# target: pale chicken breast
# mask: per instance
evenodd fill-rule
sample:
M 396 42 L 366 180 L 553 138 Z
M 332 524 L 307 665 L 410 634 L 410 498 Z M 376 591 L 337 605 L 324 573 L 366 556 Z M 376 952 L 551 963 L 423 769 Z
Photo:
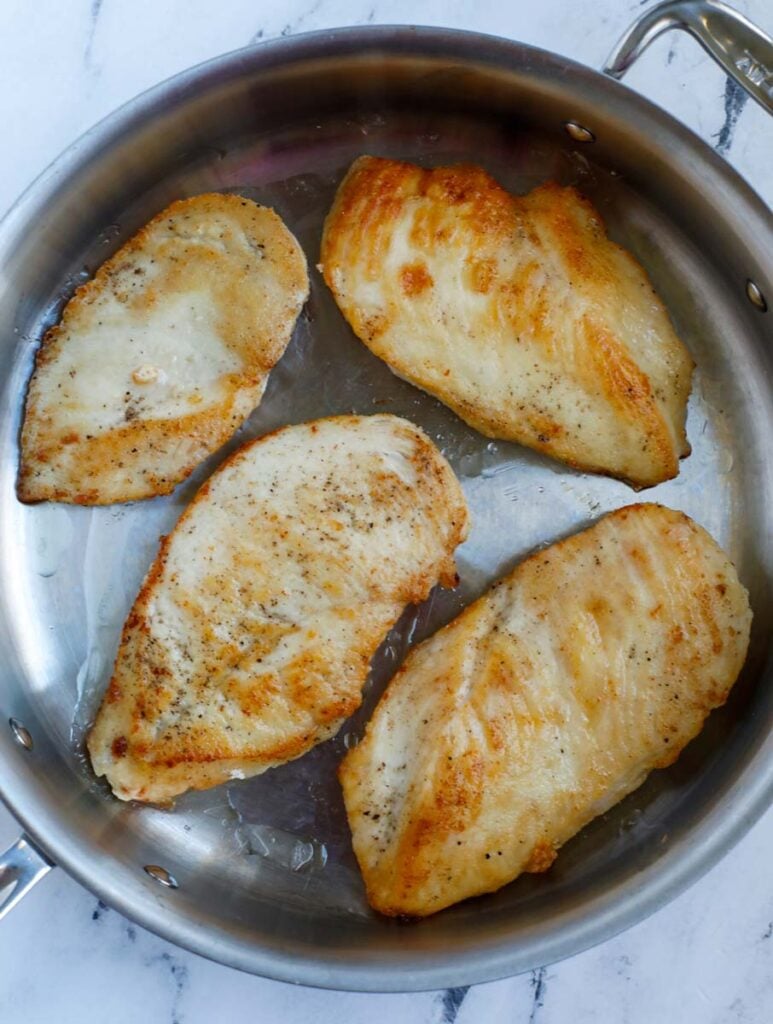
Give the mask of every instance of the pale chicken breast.
M 467 536 L 467 510 L 459 485 L 447 463 L 420 429 L 390 414 L 367 417 L 342 416 L 285 428 L 239 449 L 203 486 L 159 551 L 126 623 L 109 687 L 87 744 L 94 768 L 122 799 L 165 802 L 189 788 L 206 788 L 232 778 L 246 778 L 296 757 L 333 734 L 359 704 L 372 655 L 407 604 L 425 599 L 434 585 L 455 586 L 454 548 Z
M 109 504 L 167 493 L 234 433 L 260 401 L 271 369 L 283 354 L 308 292 L 308 275 L 303 251 L 275 212 L 236 195 L 205 194 L 173 203 L 114 254 L 65 306 L 60 322 L 43 339 L 29 388 L 22 434 L 18 496 L 24 501 L 50 500 L 90 505 Z
M 482 169 L 468 165 L 432 169 L 364 156 L 354 163 L 339 189 L 325 226 L 321 257 L 323 276 L 356 335 L 398 374 L 441 400 L 485 436 L 516 441 L 579 468 L 609 474 L 644 488 L 677 475 L 679 458 L 690 453 L 684 427 L 693 363 L 642 268 L 631 255 L 607 238 L 599 213 L 576 190 L 549 183 L 522 197 L 511 196 Z
M 425 916 L 470 896 L 496 890 L 522 873 L 545 871 L 559 848 L 588 822 L 640 785 L 652 769 L 669 765 L 700 730 L 708 713 L 725 701 L 746 657 L 751 617 L 747 595 L 727 557 L 707 533 L 683 514 L 646 503 L 620 509 L 585 531 L 531 556 L 442 630 L 413 650 L 387 689 L 360 744 L 346 755 L 339 771 L 355 850 L 372 906 L 387 915 Z

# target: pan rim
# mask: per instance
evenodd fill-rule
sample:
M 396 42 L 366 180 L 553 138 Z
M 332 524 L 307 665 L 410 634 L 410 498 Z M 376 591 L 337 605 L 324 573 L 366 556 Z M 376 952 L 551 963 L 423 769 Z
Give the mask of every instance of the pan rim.
M 109 868 L 91 874 L 84 866 L 93 850 L 84 836 L 73 833 L 61 814 L 46 810 L 46 798 L 30 772 L 21 770 L 9 747 L 0 745 L 0 763 L 4 769 L 0 795 L 37 844 L 80 883 L 129 918 L 178 945 L 209 958 L 269 978 L 325 988 L 378 992 L 419 991 L 496 980 L 541 964 L 565 958 L 609 938 L 654 912 L 706 872 L 743 836 L 773 800 L 773 736 L 766 737 L 743 772 L 682 843 L 674 847 L 639 874 L 633 898 L 628 885 L 621 894 L 605 893 L 575 913 L 572 927 L 558 926 L 525 956 L 504 941 L 495 948 L 453 953 L 442 963 L 425 963 L 414 953 L 416 964 L 410 971 L 387 965 L 344 964 L 329 954 L 325 961 L 257 948 L 220 930 L 202 935 L 185 926 L 187 919 L 182 912 L 172 917 L 161 902 L 154 911 L 135 908 L 122 886 L 111 884 Z M 370 26 L 324 30 L 251 45 L 214 58 L 179 73 L 141 93 L 106 116 L 60 154 L 19 197 L 0 224 L 0 264 L 31 217 L 55 192 L 57 183 L 76 177 L 79 168 L 154 113 L 160 99 L 181 102 L 188 91 L 210 88 L 237 72 L 245 60 L 257 70 L 293 61 L 379 51 L 405 55 L 430 54 L 516 69 L 528 60 L 546 70 L 575 74 L 608 90 L 630 109 L 670 132 L 677 131 L 723 186 L 732 190 L 750 220 L 770 221 L 770 211 L 748 183 L 702 140 L 674 118 L 632 90 L 579 63 L 523 43 L 464 30 L 407 26 Z

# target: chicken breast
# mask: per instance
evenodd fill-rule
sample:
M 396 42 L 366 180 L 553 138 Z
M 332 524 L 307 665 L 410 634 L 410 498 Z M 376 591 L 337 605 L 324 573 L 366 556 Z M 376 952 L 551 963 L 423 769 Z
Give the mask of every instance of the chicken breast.
M 465 898 L 498 889 L 524 872 L 545 872 L 561 846 L 590 821 L 640 785 L 652 769 L 670 765 L 701 728 L 708 713 L 725 701 L 746 656 L 751 616 L 747 596 L 730 562 L 709 535 L 686 516 L 654 504 L 624 507 L 583 532 L 531 556 L 446 627 L 413 650 L 383 696 L 361 742 L 342 761 L 340 776 L 355 849 L 372 907 L 388 915 L 426 916 Z
M 51 500 L 89 505 L 110 504 L 167 493 L 234 433 L 261 399 L 269 373 L 286 348 L 309 289 L 305 258 L 296 240 L 273 211 L 235 195 L 205 194 L 173 203 L 124 245 L 66 305 L 59 322 L 43 339 L 29 387 L 22 435 L 18 496 L 23 501 Z
M 343 416 L 285 428 L 241 448 L 203 486 L 159 551 L 126 623 L 109 688 L 87 743 L 95 772 L 106 777 L 119 798 L 165 802 L 189 788 L 207 788 L 229 779 L 251 776 L 296 757 L 334 733 L 359 704 L 372 655 L 408 603 L 424 600 L 436 583 L 451 587 L 457 582 L 453 552 L 467 533 L 467 511 L 459 484 L 444 459 L 420 429 L 390 414 L 369 417 Z
M 325 225 L 321 258 L 324 277 L 355 334 L 399 375 L 443 401 L 470 425 L 489 437 L 515 441 L 577 467 L 625 479 L 640 488 L 676 476 L 679 458 L 690 453 L 684 427 L 693 363 L 642 268 L 631 255 L 606 238 L 603 222 L 591 204 L 574 190 L 549 183 L 520 198 L 509 195 L 482 169 L 468 165 L 432 169 L 364 156 L 354 163 L 341 185 Z

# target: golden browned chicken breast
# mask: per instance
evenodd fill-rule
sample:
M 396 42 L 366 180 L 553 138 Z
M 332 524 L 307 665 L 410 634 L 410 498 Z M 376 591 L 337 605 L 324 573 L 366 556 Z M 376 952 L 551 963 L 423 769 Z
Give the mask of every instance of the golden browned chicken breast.
M 591 820 L 640 785 L 652 769 L 669 765 L 701 728 L 708 713 L 725 701 L 746 656 L 751 616 L 746 592 L 727 558 L 711 537 L 684 514 L 646 503 L 618 510 L 587 530 L 530 557 L 445 628 L 413 650 L 383 696 L 361 742 L 345 758 L 339 770 L 355 849 L 372 906 L 387 915 L 425 916 L 473 895 L 494 891 L 524 872 L 542 872 L 550 866 L 559 847 Z
M 453 551 L 467 533 L 467 510 L 458 482 L 440 453 L 417 427 L 392 415 L 342 416 L 285 428 L 239 449 L 201 489 L 159 551 L 125 625 L 110 685 L 87 743 L 95 773 L 105 776 L 121 799 L 167 801 L 189 788 L 206 788 L 232 778 L 245 778 L 297 757 L 332 734 L 358 706 L 372 655 L 407 603 L 422 601 L 437 582 L 453 587 L 456 579 Z
M 309 289 L 306 261 L 296 240 L 273 211 L 235 195 L 205 194 L 173 203 L 123 246 L 68 303 L 59 322 L 44 337 L 29 388 L 22 434 L 18 493 L 21 501 L 51 500 L 91 505 L 128 501 L 167 493 L 235 432 L 261 399 L 269 373 L 284 352 Z
M 644 271 L 631 255 L 606 238 L 603 222 L 593 206 L 573 189 L 549 183 L 520 198 L 509 195 L 482 169 L 468 165 L 432 169 L 364 156 L 354 163 L 341 185 L 325 225 L 321 258 L 324 277 L 356 335 L 398 374 L 442 400 L 469 424 L 487 436 L 519 442 L 578 468 L 605 473 L 644 488 L 677 475 L 679 458 L 689 453 L 684 423 L 693 365 Z

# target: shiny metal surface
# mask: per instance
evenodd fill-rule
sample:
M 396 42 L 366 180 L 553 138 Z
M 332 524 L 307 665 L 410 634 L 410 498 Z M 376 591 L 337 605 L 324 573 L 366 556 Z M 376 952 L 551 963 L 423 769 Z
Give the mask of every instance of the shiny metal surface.
M 7 803 L 49 855 L 109 904 L 172 941 L 244 970 L 318 986 L 372 990 L 409 990 L 481 982 L 563 958 L 626 927 L 669 899 L 718 859 L 768 805 L 773 784 L 773 689 L 770 664 L 773 475 L 770 313 L 760 315 L 743 293 L 749 275 L 773 295 L 771 215 L 749 187 L 708 147 L 668 116 L 611 79 L 545 52 L 495 38 L 431 29 L 371 28 L 312 34 L 238 52 L 179 76 L 130 103 L 78 142 L 27 193 L 0 228 L 0 648 L 3 652 L 0 711 L 28 725 L 36 747 L 27 753 L 0 729 L 0 784 Z M 687 426 L 693 449 L 678 478 L 645 493 L 647 498 L 683 509 L 708 528 L 732 556 L 750 593 L 756 619 L 748 665 L 729 702 L 680 759 L 566 845 L 549 874 L 525 877 L 497 894 L 465 903 L 414 926 L 383 920 L 368 911 L 353 860 L 334 769 L 410 642 L 426 635 L 530 550 L 584 526 L 604 511 L 637 500 L 633 491 L 618 482 L 575 472 L 516 446 L 485 441 L 439 403 L 393 376 L 349 331 L 315 269 L 322 221 L 344 169 L 363 151 L 434 163 L 472 158 L 519 193 L 550 177 L 576 184 L 596 202 L 612 234 L 643 261 L 698 364 Z M 122 621 L 158 544 L 199 484 L 228 451 L 219 452 L 170 498 L 106 509 L 21 506 L 14 497 L 18 430 L 25 386 L 37 340 L 75 286 L 141 224 L 172 199 L 209 189 L 232 189 L 275 207 L 302 242 L 311 266 L 312 296 L 286 355 L 272 374 L 266 396 L 236 441 L 287 423 L 343 411 L 392 411 L 415 420 L 439 443 L 461 478 L 474 518 L 470 539 L 460 551 L 461 588 L 406 614 L 375 660 L 364 707 L 336 738 L 300 760 L 255 779 L 180 799 L 174 810 L 121 804 L 91 774 L 83 754 L 83 734 L 108 677 Z M 593 125 L 597 143 L 578 148 L 565 133 L 566 120 Z M 162 863 L 180 888 L 160 887 L 142 868 Z
M 753 281 L 749 279 L 746 283 L 746 293 L 749 300 L 760 312 L 766 312 L 768 307 L 766 299 L 758 285 Z
M 144 870 L 148 876 L 152 878 L 161 885 L 167 888 L 175 889 L 179 887 L 177 880 L 163 867 L 151 864 L 144 866 Z
M 33 748 L 34 744 L 29 730 L 14 718 L 9 718 L 9 726 L 16 742 L 30 752 Z
M 574 121 L 567 121 L 564 127 L 567 133 L 574 141 L 581 143 L 591 143 L 595 141 L 595 137 L 592 131 Z
M 773 113 L 773 39 L 738 12 L 719 0 L 664 0 L 666 1 L 646 11 L 623 37 L 610 55 L 603 70 L 613 78 L 620 79 L 646 48 L 662 33 L 671 29 L 680 29 L 690 33 L 736 82 L 769 113 Z
M 4 917 L 26 894 L 36 883 L 50 871 L 53 865 L 34 845 L 26 836 L 22 836 L 9 848 L 0 854 L 0 920 Z

